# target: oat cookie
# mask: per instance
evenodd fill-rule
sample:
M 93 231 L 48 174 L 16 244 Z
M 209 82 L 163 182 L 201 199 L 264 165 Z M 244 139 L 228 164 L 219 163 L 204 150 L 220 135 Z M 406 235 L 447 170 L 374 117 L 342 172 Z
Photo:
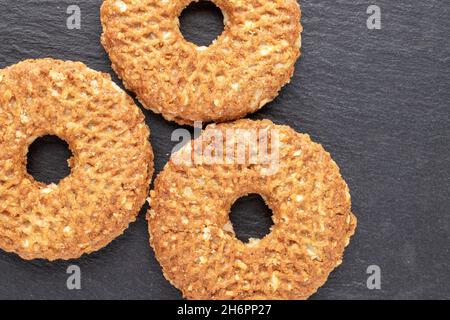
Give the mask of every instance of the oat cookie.
M 102 43 L 112 62 L 112 66 L 127 88 L 136 93 L 138 98 L 145 107 L 163 115 L 166 119 L 182 124 L 192 125 L 195 121 L 210 122 L 219 122 L 238 119 L 256 111 L 276 97 L 279 91 L 292 77 L 295 63 L 300 54 L 301 40 L 300 9 L 296 0 L 212 0 L 224 13 L 224 32 L 208 47 L 199 47 L 184 39 L 179 29 L 179 15 L 193 0 L 104 0 L 101 10 L 101 19 L 103 28 Z
M 189 299 L 306 299 L 323 285 L 331 271 L 341 263 L 344 251 L 356 228 L 356 219 L 351 210 L 351 200 L 348 187 L 340 174 L 339 168 L 322 146 L 311 141 L 309 135 L 296 133 L 291 127 L 276 125 L 267 120 L 260 121 L 240 120 L 236 122 L 208 126 L 200 136 L 172 156 L 170 161 L 156 179 L 150 198 L 151 208 L 146 216 L 149 222 L 150 242 L 163 269 L 165 277 Z M 273 225 L 269 234 L 261 239 L 252 239 L 246 244 L 236 238 L 229 217 L 230 207 L 240 197 L 252 193 L 260 194 L 273 212 Z M 245 162 L 236 155 L 242 142 L 257 141 L 247 145 Z M 258 161 L 251 161 L 251 156 L 263 149 L 268 144 L 267 150 Z M 257 129 L 256 141 L 249 136 L 248 129 Z M 223 145 L 234 146 L 231 150 L 222 151 L 215 147 Z M 275 159 L 276 163 L 262 161 L 267 158 Z M 217 152 L 210 152 L 212 144 Z M 218 157 L 211 161 L 210 154 Z
M 153 170 L 153 155 L 149 141 L 149 132 L 142 113 L 129 97 L 111 81 L 110 76 L 87 68 L 84 64 L 77 62 L 66 62 L 50 59 L 24 61 L 0 71 L 0 249 L 16 253 L 25 259 L 43 258 L 48 260 L 77 258 L 83 254 L 95 251 L 103 247 L 122 233 L 135 218 L 145 200 Z M 46 185 L 35 180 L 27 172 L 26 166 L 28 147 L 37 138 L 46 135 L 56 135 L 68 143 L 73 155 L 69 162 L 72 173 L 58 184 Z

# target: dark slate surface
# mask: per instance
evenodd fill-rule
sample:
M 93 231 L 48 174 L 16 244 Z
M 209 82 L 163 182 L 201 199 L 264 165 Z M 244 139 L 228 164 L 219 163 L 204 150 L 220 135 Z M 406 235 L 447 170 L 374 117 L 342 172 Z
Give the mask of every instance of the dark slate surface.
M 279 97 L 251 118 L 268 118 L 307 133 L 327 148 L 339 164 L 351 190 L 354 211 L 359 220 L 358 230 L 346 252 L 343 265 L 332 273 L 328 281 L 313 298 L 318 299 L 385 299 L 450 298 L 449 247 L 450 169 L 450 5 L 449 1 L 387 0 L 342 0 L 338 1 L 304 0 L 303 5 L 303 54 L 291 84 L 284 88 Z M 83 299 L 102 298 L 177 299 L 181 296 L 164 278 L 149 246 L 145 220 L 144 214 L 119 238 L 102 250 L 76 261 L 50 263 L 43 261 L 24 262 L 14 254 L 0 253 L 0 298 L 33 298 Z M 32 0 L 0 0 L 0 68 L 27 58 L 50 57 L 83 61 L 92 68 L 112 74 L 109 59 L 100 45 L 99 0 L 52 1 Z M 152 133 L 152 142 L 156 156 L 156 172 L 162 169 L 175 143 L 169 137 L 177 126 L 148 111 L 144 111 Z M 220 26 L 220 20 L 210 17 L 201 11 L 182 20 L 193 23 L 183 29 L 188 38 L 209 42 Z M 244 233 L 250 234 L 252 221 L 239 216 L 266 210 L 254 196 L 239 203 L 238 219 Z M 66 287 L 66 269 L 71 264 L 77 264 L 82 269 L 82 290 L 70 292 Z M 366 26 L 366 9 L 371 4 L 380 5 L 382 12 L 382 30 L 368 30 Z M 68 4 L 78 4 L 82 12 L 82 30 L 67 30 L 66 24 Z M 47 162 L 33 167 L 43 175 L 59 175 L 53 156 L 64 159 L 65 152 L 59 148 Z M 368 265 L 378 265 L 381 269 L 381 290 L 369 290 L 366 286 Z M 267 220 L 261 216 L 259 225 L 252 232 L 258 232 L 266 228 Z M 34 157 L 40 158 L 39 151 L 31 151 Z

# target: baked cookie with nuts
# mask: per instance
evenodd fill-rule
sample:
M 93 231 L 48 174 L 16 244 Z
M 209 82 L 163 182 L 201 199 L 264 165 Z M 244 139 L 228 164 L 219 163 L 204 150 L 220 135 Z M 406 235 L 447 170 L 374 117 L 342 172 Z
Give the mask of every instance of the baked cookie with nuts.
M 242 118 L 256 111 L 275 98 L 282 87 L 291 80 L 294 70 L 294 65 L 300 54 L 302 27 L 300 23 L 301 12 L 297 0 L 212 0 L 223 11 L 225 31 L 208 47 L 198 46 L 185 40 L 179 29 L 179 15 L 193 0 L 105 0 L 101 8 L 101 20 L 103 28 L 102 43 L 112 62 L 112 66 L 127 88 L 135 93 L 144 107 L 164 116 L 168 120 L 183 124 L 192 125 L 195 121 L 210 122 L 220 122 Z
M 151 207 L 148 214 L 150 242 L 163 269 L 165 277 L 189 299 L 306 299 L 325 283 L 331 271 L 341 264 L 344 250 L 356 228 L 356 219 L 351 210 L 351 199 L 347 185 L 341 176 L 339 168 L 322 146 L 311 141 L 309 135 L 297 133 L 289 127 L 277 125 L 267 120 L 261 121 L 241 120 L 236 122 L 208 126 L 202 134 L 172 155 L 171 159 L 157 178 L 150 197 Z M 252 239 L 246 244 L 236 238 L 229 217 L 230 208 L 237 199 L 248 194 L 260 194 L 272 210 L 274 223 L 269 234 L 261 239 Z
M 25 259 L 41 258 L 50 260 L 79 258 L 82 254 L 98 250 L 120 235 L 136 217 L 147 196 L 148 188 L 153 171 L 153 155 L 149 140 L 149 130 L 145 123 L 143 114 L 130 97 L 111 81 L 111 76 L 89 69 L 83 63 L 48 59 L 23 61 L 0 71 L 0 249 L 16 253 Z M 28 173 L 26 168 L 28 147 L 35 139 L 45 135 L 56 135 L 67 142 L 73 154 L 69 162 L 72 173 L 57 184 L 46 185 L 37 181 Z

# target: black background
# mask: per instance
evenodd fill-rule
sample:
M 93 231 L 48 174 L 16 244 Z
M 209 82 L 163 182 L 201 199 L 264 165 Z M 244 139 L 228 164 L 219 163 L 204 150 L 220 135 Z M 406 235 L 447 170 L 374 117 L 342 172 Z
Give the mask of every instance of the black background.
M 370 1 L 352 0 L 329 1 L 321 0 L 305 0 L 301 3 L 303 15 L 303 52 L 291 84 L 284 88 L 276 100 L 251 117 L 256 119 L 267 118 L 309 134 L 333 155 L 350 187 L 353 201 L 353 210 L 358 219 L 358 229 L 345 254 L 343 265 L 331 274 L 327 282 L 312 299 L 387 299 L 450 298 L 449 246 L 450 212 L 450 1 L 374 0 Z M 164 278 L 149 246 L 146 222 L 142 213 L 123 235 L 98 252 L 74 261 L 54 262 L 22 260 L 15 255 L 0 251 L 0 298 L 64 299 L 93 298 L 178 299 L 181 295 Z M 120 83 L 111 70 L 109 59 L 100 44 L 99 0 L 48 1 L 0 0 L 0 69 L 26 58 L 50 57 L 82 61 L 94 69 L 110 73 L 116 82 Z M 163 168 L 175 143 L 171 141 L 171 133 L 177 126 L 144 109 L 152 134 L 156 172 Z M 181 20 L 186 37 L 201 43 L 212 39 L 220 29 L 220 16 L 211 16 L 200 5 L 200 10 L 193 10 Z M 258 232 L 267 227 L 267 217 L 260 217 L 266 210 L 255 196 L 241 201 L 234 221 L 244 233 Z M 82 290 L 69 291 L 66 287 L 66 268 L 73 263 L 81 267 L 82 274 Z M 382 30 L 367 30 L 367 7 L 372 4 L 380 6 L 382 15 Z M 381 269 L 382 290 L 369 290 L 366 286 L 368 265 L 378 265 Z M 66 26 L 68 4 L 81 6 L 81 30 L 68 30 Z M 32 170 L 45 176 L 59 170 L 53 158 L 41 164 L 37 159 Z M 62 157 L 65 153 L 46 144 L 47 158 Z

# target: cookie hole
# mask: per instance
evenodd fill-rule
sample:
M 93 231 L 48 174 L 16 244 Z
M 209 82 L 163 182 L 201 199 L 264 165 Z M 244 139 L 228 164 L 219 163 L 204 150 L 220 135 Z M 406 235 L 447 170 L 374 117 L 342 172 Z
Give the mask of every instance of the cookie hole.
M 52 136 L 48 135 L 37 139 L 30 145 L 27 157 L 27 172 L 37 181 L 47 184 L 58 184 L 61 180 L 70 175 L 70 168 L 67 161 L 72 157 L 72 154 L 67 143 L 56 136 Z
M 208 46 L 224 32 L 224 16 L 221 10 L 211 1 L 200 1 L 198 2 L 194 2 L 184 9 L 179 17 L 180 25 L 180 31 L 186 40 L 195 44 L 198 46 Z
M 240 198 L 234 203 L 231 209 L 230 218 L 236 237 L 244 243 L 248 243 L 250 239 L 261 239 L 270 233 L 271 228 L 274 224 L 272 218 L 272 211 L 266 204 L 261 196 L 257 194 L 251 194 Z

